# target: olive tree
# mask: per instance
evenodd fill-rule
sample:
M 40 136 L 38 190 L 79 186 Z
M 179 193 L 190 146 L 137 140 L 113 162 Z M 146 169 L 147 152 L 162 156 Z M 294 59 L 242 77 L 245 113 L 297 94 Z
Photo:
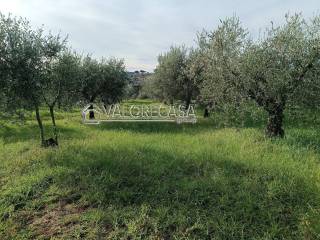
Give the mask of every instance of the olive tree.
M 183 100 L 187 109 L 190 104 L 192 99 L 197 91 L 197 87 L 196 83 L 195 78 L 198 74 L 194 72 L 195 68 L 194 62 L 194 58 L 196 55 L 194 50 L 190 50 L 183 46 L 179 47 L 171 47 L 169 51 L 163 54 L 158 57 L 158 64 L 155 70 L 154 77 L 155 82 L 158 87 L 161 94 L 161 100 L 168 100 L 171 104 L 175 100 Z
M 0 78 L 5 78 L 5 84 L 1 84 L 1 88 L 5 92 L 6 98 L 10 108 L 15 107 L 20 107 L 35 110 L 37 122 L 40 130 L 41 141 L 42 145 L 46 145 L 44 134 L 44 130 L 40 114 L 40 107 L 42 100 L 44 85 L 46 78 L 45 76 L 49 65 L 57 56 L 64 46 L 64 42 L 59 35 L 55 36 L 50 34 L 45 36 L 42 29 L 33 30 L 26 19 L 0 15 L 1 39 L 1 51 L 4 55 L 1 55 L 1 71 L 6 73 Z M 17 104 L 10 104 L 13 102 Z
M 88 102 L 93 102 L 99 97 L 107 104 L 115 102 L 120 100 L 124 92 L 128 77 L 126 72 L 124 63 L 122 60 L 118 60 L 114 58 L 106 59 L 102 59 L 100 62 L 88 56 L 83 59 L 81 66 L 81 92 L 84 99 Z
M 255 41 L 249 39 L 247 30 L 242 27 L 238 18 L 234 17 L 221 22 L 221 24 L 214 32 L 204 32 L 201 37 L 199 43 L 200 48 L 204 52 L 205 60 L 207 64 L 206 73 L 207 77 L 203 84 L 201 93 L 206 97 L 215 99 L 217 101 L 232 101 L 236 103 L 243 100 L 253 100 L 256 104 L 264 109 L 268 114 L 268 121 L 265 133 L 269 136 L 284 136 L 283 123 L 283 116 L 286 105 L 288 101 L 299 102 L 303 100 L 303 95 L 297 94 L 297 90 L 309 82 L 314 80 L 312 73 L 318 67 L 320 58 L 320 25 L 319 17 L 315 17 L 309 23 L 299 15 L 295 15 L 291 16 L 287 15 L 285 24 L 278 27 L 272 26 L 265 31 L 264 37 Z
M 181 91 L 181 80 L 184 70 L 186 63 L 186 59 L 187 49 L 184 47 L 171 47 L 169 51 L 163 54 L 158 57 L 158 64 L 156 67 L 154 76 L 161 92 L 162 92 L 161 100 L 166 100 L 171 103 L 178 98 Z
M 111 58 L 107 60 L 103 59 L 100 65 L 102 72 L 102 77 L 100 87 L 100 91 L 99 95 L 103 103 L 107 105 L 113 104 L 121 101 L 125 93 L 125 91 L 128 81 L 128 75 L 125 69 L 125 66 L 123 60 L 119 60 L 115 58 Z
M 150 75 L 143 79 L 141 86 L 140 94 L 139 94 L 141 98 L 157 99 L 161 99 L 162 93 L 159 88 L 154 74 L 150 74 Z
M 127 83 L 128 76 L 125 70 L 125 66 L 123 61 L 115 59 L 116 58 L 104 59 L 98 61 L 88 56 L 82 61 L 81 68 L 81 87 L 80 91 L 85 101 L 89 103 L 93 103 L 97 99 L 102 100 L 106 106 L 107 105 L 112 104 L 121 100 L 124 94 Z M 94 117 L 94 111 L 90 111 L 90 118 L 93 119 Z M 90 109 L 92 109 L 94 105 L 90 105 Z
M 82 96 L 86 101 L 91 103 L 95 101 L 98 96 L 99 96 L 101 83 L 102 79 L 101 74 L 101 69 L 98 61 L 94 59 L 89 56 L 87 56 L 82 60 L 81 67 L 81 89 L 80 89 Z
M 41 96 L 49 109 L 53 127 L 55 144 L 58 144 L 58 139 L 57 128 L 55 119 L 54 110 L 57 104 L 63 104 L 65 107 L 74 104 L 78 99 L 78 86 L 80 79 L 79 69 L 80 63 L 80 57 L 68 50 L 63 52 L 58 56 L 56 60 L 50 63 L 50 66 L 48 66 L 44 75 L 45 80 L 41 86 Z
M 20 108 L 30 108 L 30 104 L 17 97 L 16 96 L 17 91 L 22 91 L 18 83 L 17 78 L 23 75 L 23 71 L 18 72 L 21 59 L 23 55 L 19 51 L 18 53 L 18 48 L 22 48 L 22 44 L 27 42 L 26 41 L 25 37 L 29 28 L 28 22 L 24 19 L 20 18 L 15 18 L 10 16 L 6 16 L 0 13 L 0 87 L 1 91 L 0 95 L 1 99 L 0 100 L 2 111 L 8 113 L 12 113 L 16 110 Z M 32 54 L 30 52 L 29 56 Z M 26 54 L 26 58 L 28 57 Z
M 8 52 L 7 47 L 6 49 L 7 43 L 6 45 L 7 35 L 7 22 L 5 16 L 0 13 L 0 90 L 1 88 L 0 95 L 0 106 L 2 110 L 8 110 L 7 107 L 7 103 L 9 93 L 8 89 L 9 75 Z

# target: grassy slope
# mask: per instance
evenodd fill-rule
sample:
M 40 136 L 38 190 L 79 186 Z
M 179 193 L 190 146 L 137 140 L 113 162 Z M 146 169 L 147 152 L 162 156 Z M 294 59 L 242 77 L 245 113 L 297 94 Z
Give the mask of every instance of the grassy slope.
M 60 113 L 58 117 L 58 125 L 60 129 L 61 145 L 58 149 L 43 149 L 39 147 L 37 127 L 33 121 L 21 126 L 6 124 L 0 129 L 0 239 L 20 239 L 40 237 L 70 238 L 153 239 L 309 239 L 320 238 L 320 176 L 319 172 L 320 150 L 320 131 L 307 124 L 298 127 L 288 123 L 287 138 L 283 140 L 268 140 L 263 137 L 263 132 L 259 127 L 238 129 L 230 127 L 220 128 L 214 120 L 201 120 L 197 125 L 178 125 L 166 123 L 108 123 L 97 126 L 85 126 L 80 123 L 80 113 L 66 114 Z

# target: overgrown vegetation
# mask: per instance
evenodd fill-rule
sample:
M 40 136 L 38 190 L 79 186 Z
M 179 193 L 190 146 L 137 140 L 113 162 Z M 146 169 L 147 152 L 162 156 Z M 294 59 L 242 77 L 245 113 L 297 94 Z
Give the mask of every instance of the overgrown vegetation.
M 264 113 L 254 108 L 255 116 L 246 115 L 241 122 L 235 123 L 232 116 L 217 113 L 210 119 L 200 119 L 196 125 L 181 125 L 161 123 L 109 123 L 98 126 L 87 126 L 80 123 L 78 110 L 71 113 L 57 112 L 57 120 L 61 144 L 59 148 L 42 149 L 37 143 L 36 124 L 31 117 L 23 127 L 4 122 L 0 131 L 0 188 L 0 239 L 62 238 L 67 239 L 214 239 L 318 239 L 320 235 L 320 192 L 319 184 L 320 138 L 318 113 L 294 108 L 286 114 L 287 135 L 285 139 L 271 140 L 263 136 Z M 42 113 L 45 129 L 50 126 L 50 113 L 44 109 Z

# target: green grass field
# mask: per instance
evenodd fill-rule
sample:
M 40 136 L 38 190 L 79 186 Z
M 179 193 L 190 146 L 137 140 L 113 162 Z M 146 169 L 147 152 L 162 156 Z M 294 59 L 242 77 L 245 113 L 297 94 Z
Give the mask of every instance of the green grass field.
M 265 139 L 263 131 L 263 121 L 248 120 L 242 127 L 231 124 L 222 124 L 222 117 L 214 114 L 210 120 L 200 118 L 196 125 L 167 123 L 107 123 L 96 126 L 81 125 L 81 114 L 77 111 L 71 113 L 57 113 L 60 136 L 60 148 L 41 148 L 36 122 L 32 120 L 20 125 L 2 121 L 0 132 L 0 239 L 62 239 L 320 239 L 320 132 L 318 115 L 305 117 L 298 113 L 286 118 L 286 138 L 279 140 Z M 50 129 L 49 115 L 45 114 L 45 125 L 48 133 Z

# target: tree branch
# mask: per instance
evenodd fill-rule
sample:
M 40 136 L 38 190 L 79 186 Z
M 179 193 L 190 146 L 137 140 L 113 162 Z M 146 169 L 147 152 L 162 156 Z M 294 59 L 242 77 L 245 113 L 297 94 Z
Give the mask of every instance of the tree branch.
M 314 67 L 314 62 L 319 58 L 319 54 L 317 51 L 316 54 L 312 57 L 310 62 L 304 66 L 301 72 L 297 78 L 296 77 L 296 81 L 293 82 L 293 88 L 292 86 L 291 90 L 294 91 L 298 88 L 300 83 L 301 83 L 308 72 Z

